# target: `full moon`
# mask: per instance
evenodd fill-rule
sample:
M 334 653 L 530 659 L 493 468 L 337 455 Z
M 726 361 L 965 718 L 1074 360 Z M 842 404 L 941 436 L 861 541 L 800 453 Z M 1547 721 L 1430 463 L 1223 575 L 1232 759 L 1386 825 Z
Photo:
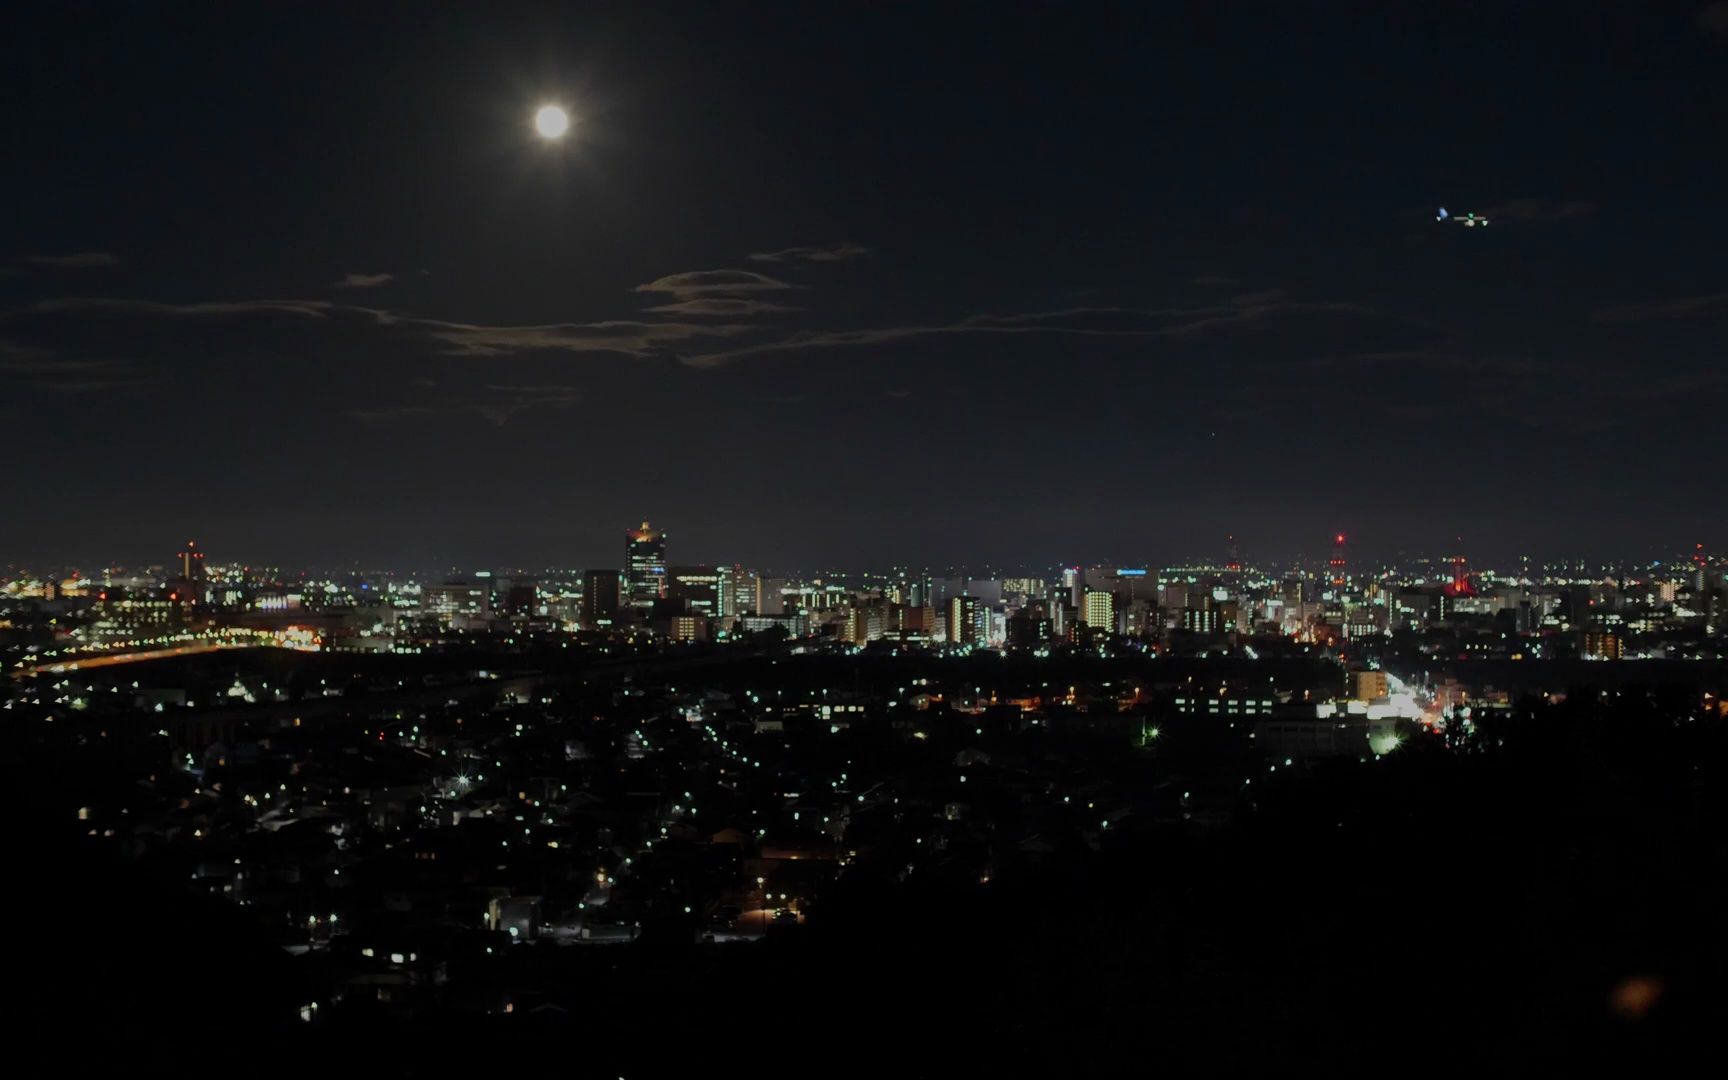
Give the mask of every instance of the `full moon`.
M 555 139 L 565 135 L 569 127 L 569 117 L 565 110 L 555 105 L 547 105 L 540 108 L 535 115 L 535 128 L 541 136 L 548 139 Z

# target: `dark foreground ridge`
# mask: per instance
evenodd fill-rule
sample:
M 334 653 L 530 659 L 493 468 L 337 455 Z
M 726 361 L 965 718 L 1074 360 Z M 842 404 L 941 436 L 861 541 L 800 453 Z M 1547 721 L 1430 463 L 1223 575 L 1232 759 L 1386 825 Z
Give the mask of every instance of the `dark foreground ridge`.
M 442 982 L 401 1004 L 362 996 L 340 932 L 297 957 L 246 908 L 215 898 L 174 858 L 124 859 L 70 827 L 86 794 L 137 782 L 131 754 L 67 743 L 72 724 L 39 739 L 17 781 L 22 963 L 12 967 L 33 1041 L 71 1071 L 117 1062 L 226 1061 L 248 1073 L 387 1070 L 417 1076 L 543 1060 L 574 1076 L 745 1075 L 794 1068 L 827 1075 L 1121 1075 L 1125 1069 L 1264 1070 L 1298 1065 L 1350 1070 L 1449 1067 L 1527 1072 L 1573 1066 L 1675 1067 L 1705 1045 L 1724 1009 L 1725 730 L 1720 710 L 1698 708 L 1692 692 L 1634 687 L 1524 703 L 1481 719 L 1467 735 L 1419 734 L 1385 757 L 1323 759 L 1265 774 L 1218 824 L 1146 808 L 1171 775 L 1189 778 L 1242 764 L 1202 719 L 1166 718 L 1155 753 L 1074 725 L 968 737 L 934 723 L 921 748 L 985 747 L 996 772 L 1085 769 L 1143 809 L 1102 830 L 1049 827 L 976 873 L 979 838 L 950 833 L 941 858 L 924 858 L 911 831 L 875 837 L 793 921 L 752 942 L 706 941 L 704 913 L 644 903 L 636 941 L 594 948 L 540 940 L 481 953 L 433 932 L 440 919 L 389 917 L 350 898 L 357 941 L 383 930 L 444 951 Z M 685 841 L 659 857 L 712 874 L 701 845 Z M 981 767 L 973 779 L 999 799 L 1012 785 Z M 845 843 L 865 845 L 867 821 L 857 817 Z M 999 809 L 988 832 L 1008 830 L 1012 812 Z M 314 1023 L 297 1015 L 309 1001 L 323 1001 Z

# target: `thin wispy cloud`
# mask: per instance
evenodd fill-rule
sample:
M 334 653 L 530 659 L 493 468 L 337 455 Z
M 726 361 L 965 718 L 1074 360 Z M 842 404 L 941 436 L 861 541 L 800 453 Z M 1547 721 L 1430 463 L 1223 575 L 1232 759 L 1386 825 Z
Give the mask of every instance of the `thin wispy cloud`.
M 119 360 L 67 357 L 42 347 L 22 345 L 11 341 L 0 341 L 0 383 L 61 392 L 92 392 L 134 385 L 146 381 L 133 365 Z
M 613 354 L 637 359 L 665 354 L 669 348 L 698 340 L 728 338 L 751 332 L 751 327 L 726 323 L 623 320 L 516 325 L 468 323 L 417 317 L 383 309 L 315 300 L 254 300 L 175 304 L 120 298 L 68 298 L 43 301 L 0 315 L 0 322 L 49 318 L 64 314 L 175 320 L 283 316 L 385 328 L 404 337 L 419 337 L 433 343 L 441 354 L 472 357 L 499 357 L 542 351 L 582 354 Z
M 380 287 L 394 281 L 394 275 L 389 273 L 367 274 L 363 273 L 348 273 L 341 279 L 333 283 L 333 288 L 354 289 L 364 289 Z
M 867 346 L 912 339 L 953 335 L 1033 335 L 1044 334 L 1109 338 L 1145 338 L 1155 332 L 1147 328 L 1112 329 L 1076 325 L 1051 321 L 1065 314 L 1071 316 L 1087 309 L 1075 309 L 1068 312 L 1030 313 L 1003 315 L 979 314 L 955 323 L 843 330 L 798 332 L 783 338 L 685 358 L 685 364 L 696 367 L 711 367 L 750 357 L 817 349 Z
M 1231 298 L 1231 304 L 1237 307 L 1249 307 L 1267 304 L 1281 300 L 1285 297 L 1285 291 L 1281 288 L 1273 288 L 1257 292 L 1237 295 Z
M 1222 313 L 1209 315 L 1158 329 L 1157 335 L 1167 337 L 1196 337 L 1241 331 L 1266 321 L 1301 315 L 1370 316 L 1378 313 L 1370 306 L 1346 302 L 1279 302 L 1258 303 L 1234 308 Z
M 291 314 L 314 318 L 323 318 L 334 312 L 363 312 L 379 321 L 388 321 L 388 313 L 372 309 L 355 308 L 317 300 L 269 300 L 197 302 L 178 304 L 122 298 L 72 297 L 38 301 L 7 315 L 32 315 L 64 313 L 129 314 L 170 318 L 254 314 Z
M 609 353 L 638 359 L 664 353 L 668 347 L 702 339 L 734 336 L 752 331 L 750 327 L 725 324 L 663 323 L 621 320 L 607 322 L 504 326 L 453 323 L 422 319 L 397 319 L 396 324 L 424 331 L 427 336 L 448 346 L 446 352 L 460 356 L 493 357 L 536 351 L 558 351 L 574 353 Z
M 738 269 L 718 269 L 675 273 L 635 287 L 634 291 L 640 293 L 655 293 L 669 295 L 680 301 L 713 297 L 748 297 L 754 293 L 794 290 L 802 287 L 753 271 Z
M 1728 312 L 1728 292 L 1613 306 L 1598 310 L 1590 316 L 1594 322 L 1605 323 L 1695 318 Z
M 747 358 L 809 350 L 860 347 L 923 338 L 965 335 L 1047 335 L 1105 339 L 1195 338 L 1211 334 L 1239 331 L 1286 316 L 1322 314 L 1348 316 L 1374 316 L 1375 310 L 1364 305 L 1340 302 L 1303 302 L 1268 300 L 1265 294 L 1241 298 L 1256 302 L 1243 305 L 1222 305 L 1199 308 L 1145 309 L 1110 307 L 1060 309 L 1055 311 L 999 314 L 977 314 L 952 323 L 838 330 L 801 331 L 783 337 L 685 357 L 683 362 L 694 367 L 713 367 Z
M 772 262 L 835 262 L 846 261 L 870 254 L 870 248 L 847 242 L 829 246 L 795 246 L 776 251 L 752 253 L 747 257 L 753 261 Z
M 507 384 L 487 384 L 485 389 L 489 391 L 560 398 L 575 401 L 582 391 L 580 387 L 567 384 L 545 384 L 529 385 Z
M 952 322 L 841 329 L 809 329 L 786 334 L 744 320 L 751 315 L 792 310 L 758 295 L 793 289 L 793 285 L 752 271 L 724 270 L 677 273 L 637 287 L 636 291 L 673 296 L 673 301 L 650 309 L 650 313 L 680 317 L 663 320 L 635 319 L 502 325 L 428 318 L 385 309 L 323 300 L 275 299 L 173 303 L 125 298 L 79 297 L 44 300 L 0 315 L 0 321 L 23 346 L 37 335 L 18 332 L 67 314 L 80 317 L 65 326 L 70 331 L 89 329 L 94 318 L 161 320 L 281 318 L 300 319 L 391 335 L 411 347 L 418 341 L 438 355 L 492 359 L 538 353 L 621 356 L 632 359 L 674 358 L 692 367 L 711 367 L 746 358 L 810 350 L 859 347 L 923 338 L 969 335 L 1044 335 L 1109 340 L 1184 338 L 1249 331 L 1291 317 L 1321 315 L 1348 317 L 1374 316 L 1374 309 L 1355 303 L 1286 300 L 1280 289 L 1240 295 L 1228 303 L 1177 308 L 1074 307 L 1043 311 L 975 314 Z
M 753 315 L 796 311 L 801 309 L 792 306 L 752 299 L 710 296 L 685 300 L 644 309 L 647 313 L 670 314 L 692 317 L 745 317 Z
M 31 346 L 8 340 L 0 340 L 0 372 L 21 372 L 28 373 L 44 363 L 52 363 L 53 354 L 50 350 L 37 346 Z

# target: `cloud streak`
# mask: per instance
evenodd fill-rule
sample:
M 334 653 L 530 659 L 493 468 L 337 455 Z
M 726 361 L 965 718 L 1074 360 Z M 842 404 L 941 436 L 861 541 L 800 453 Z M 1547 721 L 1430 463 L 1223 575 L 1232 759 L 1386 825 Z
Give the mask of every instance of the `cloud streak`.
M 388 321 L 388 313 L 372 309 L 344 307 L 328 301 L 308 300 L 259 300 L 228 302 L 199 302 L 176 304 L 123 298 L 71 297 L 39 301 L 10 313 L 0 314 L 0 319 L 12 316 L 49 315 L 64 313 L 125 314 L 169 318 L 277 313 L 319 318 L 345 311 L 364 312 L 380 321 Z
M 826 246 L 795 246 L 776 251 L 752 253 L 748 256 L 749 260 L 764 262 L 836 262 L 853 260 L 870 254 L 870 248 L 848 242 Z
M 49 349 L 0 340 L 0 379 L 44 390 L 69 393 L 98 391 L 135 385 L 146 381 L 131 364 L 115 360 L 62 357 Z
M 368 274 L 350 272 L 341 279 L 333 283 L 332 287 L 346 289 L 364 289 L 380 287 L 394 281 L 394 275 L 389 273 Z
M 798 289 L 799 286 L 753 271 L 738 269 L 718 269 L 675 273 L 635 287 L 637 293 L 666 294 L 679 301 L 715 297 L 748 297 L 753 294 Z
M 262 300 L 176 304 L 120 298 L 67 298 L 41 301 L 10 313 L 0 313 L 0 322 L 51 318 L 58 315 L 129 317 L 174 320 L 279 316 L 322 321 L 354 323 L 430 340 L 447 356 L 498 357 L 541 351 L 580 354 L 610 354 L 639 359 L 666 354 L 671 347 L 705 339 L 729 338 L 752 331 L 751 327 L 727 323 L 659 322 L 624 320 L 517 325 L 495 325 L 422 318 L 383 309 L 315 300 Z
M 1297 317 L 1378 318 L 1376 310 L 1357 303 L 1286 300 L 1279 289 L 1237 296 L 1228 303 L 1179 308 L 1075 307 L 1045 311 L 975 314 L 955 321 L 895 326 L 779 332 L 743 321 L 744 316 L 791 309 L 758 296 L 715 295 L 724 292 L 771 293 L 796 287 L 751 271 L 725 270 L 674 274 L 636 289 L 676 298 L 649 311 L 682 318 L 500 325 L 428 318 L 380 308 L 322 300 L 268 299 L 175 304 L 125 298 L 77 297 L 44 300 L 0 315 L 0 322 L 15 339 L 21 331 L 51 329 L 59 316 L 78 316 L 66 324 L 77 333 L 89 330 L 101 319 L 189 320 L 275 318 L 300 320 L 393 335 L 410 344 L 420 342 L 441 356 L 496 358 L 542 353 L 676 359 L 690 367 L 709 368 L 748 358 L 823 349 L 863 347 L 916 339 L 977 335 L 1042 335 L 1105 340 L 1193 339 L 1261 331 Z M 13 342 L 14 349 L 33 344 L 23 339 Z
M 1248 330 L 1263 322 L 1299 315 L 1374 316 L 1377 310 L 1365 305 L 1347 302 L 1305 302 L 1265 301 L 1232 308 L 1215 314 L 1209 314 L 1184 322 L 1162 328 L 1156 333 L 1165 337 L 1193 338 Z
M 691 317 L 744 317 L 752 315 L 797 311 L 802 309 L 772 302 L 741 298 L 709 296 L 683 300 L 672 303 L 645 308 L 646 313 L 673 314 Z
M 701 324 L 662 322 L 619 321 L 508 326 L 454 323 L 423 319 L 395 319 L 395 324 L 421 330 L 429 337 L 448 346 L 447 352 L 457 356 L 494 357 L 534 351 L 557 351 L 573 353 L 608 353 L 638 359 L 663 354 L 671 346 L 706 338 L 727 337 L 749 332 L 753 328 L 727 324 Z
M 1193 338 L 1238 331 L 1261 322 L 1298 314 L 1375 315 L 1374 309 L 1359 304 L 1334 302 L 1288 302 L 1246 297 L 1259 302 L 1247 305 L 1184 309 L 1074 308 L 1045 312 L 974 315 L 952 323 L 876 328 L 797 332 L 782 338 L 685 357 L 684 362 L 692 367 L 709 368 L 752 357 L 821 349 L 861 347 L 922 338 L 965 335 L 1048 335 L 1103 339 L 1146 340 L 1161 338 Z

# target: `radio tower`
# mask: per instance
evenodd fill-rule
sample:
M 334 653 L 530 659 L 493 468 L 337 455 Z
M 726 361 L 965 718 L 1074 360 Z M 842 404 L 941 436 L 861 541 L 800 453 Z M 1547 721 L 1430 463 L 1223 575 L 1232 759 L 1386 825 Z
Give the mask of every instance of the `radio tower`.
M 1347 577 L 1346 546 L 1346 535 L 1341 532 L 1335 534 L 1332 554 L 1329 562 L 1330 582 L 1334 589 L 1341 589 L 1345 586 Z

